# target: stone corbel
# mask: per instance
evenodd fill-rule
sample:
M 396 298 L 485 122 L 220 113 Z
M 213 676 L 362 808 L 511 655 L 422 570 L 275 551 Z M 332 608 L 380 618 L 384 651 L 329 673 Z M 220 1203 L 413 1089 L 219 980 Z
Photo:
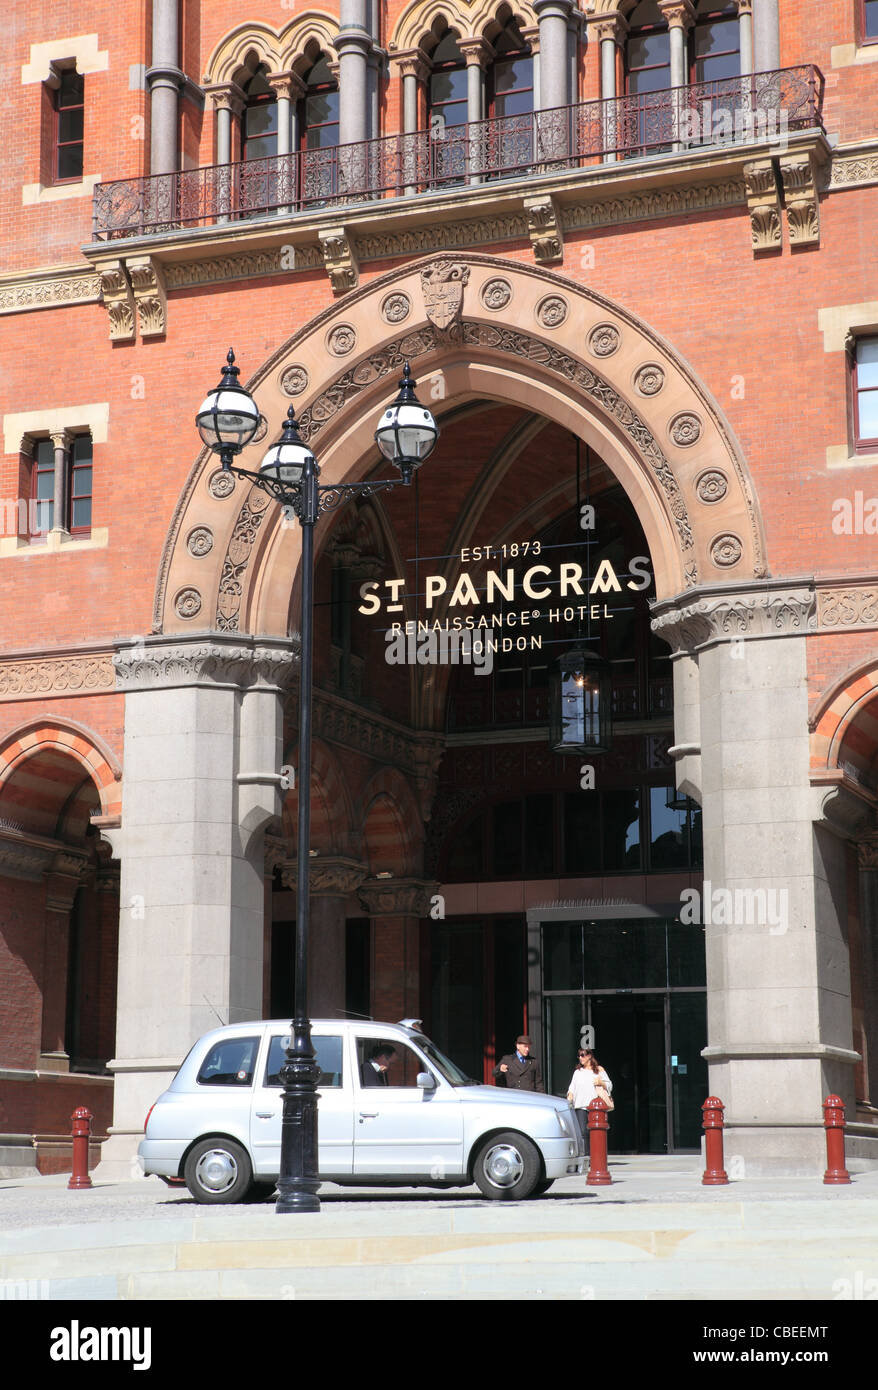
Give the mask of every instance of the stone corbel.
M 359 276 L 359 269 L 352 242 L 343 226 L 319 230 L 318 234 L 325 267 L 331 283 L 333 293 L 337 296 L 357 287 Z
M 47 874 L 46 910 L 60 913 L 70 913 L 75 896 L 89 869 L 87 857 L 78 851 L 64 851 L 57 852 Z
M 773 163 L 770 158 L 746 164 L 743 169 L 748 207 L 751 223 L 751 240 L 754 253 L 781 250 L 782 244 L 780 214 L 780 202 Z
M 134 298 L 124 265 L 120 259 L 100 261 L 96 266 L 100 279 L 102 299 L 109 316 L 110 334 L 110 341 L 133 341 L 135 337 L 135 317 Z
M 438 883 L 417 879 L 402 878 L 392 879 L 370 879 L 362 883 L 357 891 L 360 903 L 371 918 L 393 916 L 426 917 L 429 913 L 432 896 L 439 890 Z
M 819 244 L 820 231 L 819 224 L 819 206 L 813 162 L 809 154 L 792 158 L 781 158 L 780 165 L 790 243 L 791 247 L 813 244 Z
M 875 798 L 868 789 L 862 787 L 841 769 L 830 769 L 823 772 L 812 773 L 811 780 L 815 798 L 814 820 L 840 838 L 855 842 L 875 831 Z
M 311 897 L 346 897 L 359 888 L 369 873 L 366 866 L 355 860 L 340 856 L 318 856 L 310 859 L 308 879 Z M 297 891 L 297 862 L 294 856 L 279 863 L 283 885 L 289 890 Z
M 550 196 L 539 196 L 522 200 L 528 224 L 528 233 L 532 244 L 535 261 L 539 264 L 548 264 L 563 261 L 563 231 L 555 202 Z
M 128 257 L 125 263 L 139 317 L 140 334 L 142 338 L 161 336 L 166 332 L 166 292 L 163 273 L 159 264 L 149 256 Z

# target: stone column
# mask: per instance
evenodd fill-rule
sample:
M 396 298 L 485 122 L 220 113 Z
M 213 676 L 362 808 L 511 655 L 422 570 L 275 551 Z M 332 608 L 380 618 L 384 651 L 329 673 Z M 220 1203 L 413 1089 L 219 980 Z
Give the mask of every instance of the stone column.
M 873 1109 L 878 1108 L 878 838 L 872 836 L 858 845 L 859 863 L 859 888 L 860 934 L 862 969 L 862 1028 L 864 1044 L 864 1059 L 865 1099 Z
M 752 12 L 753 0 L 738 0 L 740 59 L 742 77 L 753 73 L 753 17 Z
M 232 117 L 240 117 L 244 103 L 244 93 L 234 83 L 210 91 L 216 114 L 216 168 L 214 175 L 216 182 L 213 192 L 213 204 L 216 209 L 216 222 L 226 222 L 232 205 L 232 188 L 233 170 L 231 166 L 232 146 Z
M 568 87 L 569 67 L 567 43 L 568 21 L 571 9 L 571 0 L 534 0 L 534 9 L 538 17 L 541 61 L 540 72 L 540 109 L 544 110 L 566 106 L 570 100 Z
M 64 1071 L 69 1070 L 69 1058 L 66 1048 L 70 930 L 70 915 L 77 892 L 87 870 L 87 860 L 83 853 L 60 851 L 47 871 L 45 909 L 45 940 L 43 969 L 40 1062 L 45 1069 Z
M 122 829 L 103 831 L 121 865 L 116 1056 L 109 1066 L 116 1076 L 114 1121 L 101 1165 L 101 1173 L 127 1175 L 149 1105 L 165 1087 L 194 1040 L 222 1020 L 228 1022 L 261 1017 L 264 908 L 264 828 L 281 810 L 282 694 L 294 657 L 288 642 L 212 633 L 191 636 L 151 637 L 120 643 L 116 653 L 117 688 L 126 692 Z
M 297 141 L 294 137 L 296 103 L 305 91 L 304 85 L 297 75 L 290 71 L 268 77 L 268 81 L 277 99 L 277 168 L 279 214 L 286 215 L 293 211 L 298 191 L 297 167 L 298 159 Z
M 429 70 L 421 50 L 413 50 L 395 56 L 393 60 L 402 80 L 403 88 L 403 138 L 400 157 L 401 177 L 405 179 L 404 192 L 407 196 L 416 192 L 419 181 L 417 176 L 419 164 L 418 148 L 429 140 L 429 133 L 422 135 L 418 134 L 418 85 L 426 79 Z
M 687 37 L 689 29 L 694 22 L 695 12 L 688 0 L 659 0 L 659 7 L 669 26 L 670 62 L 670 85 L 675 94 L 674 99 L 673 124 L 675 136 L 680 134 L 682 112 L 688 108 L 686 93 L 682 90 L 688 86 L 688 48 Z M 674 150 L 682 148 L 680 139 L 674 139 Z
M 620 127 L 616 106 L 617 92 L 616 81 L 617 59 L 617 47 L 621 46 L 627 33 L 627 23 L 619 12 L 611 12 L 591 21 L 592 31 L 600 46 L 601 74 L 601 99 L 603 103 L 603 132 L 605 153 L 602 162 L 616 162 L 618 157 L 616 151 L 620 136 L 618 132 Z
M 339 58 L 339 144 L 344 145 L 368 139 L 369 115 L 368 82 L 368 58 L 372 48 L 372 38 L 366 26 L 368 9 L 364 0 L 341 0 L 340 19 L 340 31 L 334 41 L 334 46 Z
M 778 0 L 752 0 L 753 18 L 753 69 L 758 72 L 777 71 L 780 67 L 779 11 Z
M 66 535 L 70 533 L 67 523 L 67 479 L 69 450 L 71 446 L 71 438 L 64 429 L 51 432 L 54 454 L 54 481 L 53 522 L 51 530 Z
M 358 890 L 359 899 L 372 921 L 371 1010 L 375 1018 L 395 1022 L 407 1017 L 421 1017 L 420 982 L 420 919 L 428 915 L 431 895 L 439 888 L 437 884 L 415 879 L 368 879 Z
M 492 54 L 490 46 L 480 39 L 460 40 L 459 47 L 465 58 L 467 66 L 467 158 L 468 182 L 478 185 L 489 161 L 487 134 L 481 123 L 485 120 L 486 101 L 484 73 Z
M 845 917 L 846 808 L 841 814 L 826 805 L 837 795 L 810 786 L 806 636 L 817 621 L 814 589 L 766 581 L 752 586 L 694 591 L 679 602 L 657 605 L 653 629 L 671 641 L 675 659 L 685 665 L 674 691 L 686 694 L 684 708 L 675 712 L 675 746 L 688 774 L 678 783 L 701 800 L 704 832 L 704 886 L 696 904 L 687 896 L 681 921 L 704 933 L 707 970 L 710 1090 L 725 1103 L 726 1163 L 743 1158 L 748 1176 L 774 1172 L 817 1174 L 826 1165 L 821 1100 L 835 1090 L 853 1111 L 853 1068 L 858 1056 L 852 1045 L 851 992 Z
M 150 95 L 151 144 L 150 153 L 150 170 L 153 175 L 175 173 L 179 166 L 178 135 L 178 97 L 186 81 L 179 65 L 179 0 L 153 0 L 152 13 L 152 64 L 145 76 Z
M 346 1008 L 346 927 L 348 898 L 368 876 L 365 865 L 346 857 L 321 855 L 312 858 L 309 866 L 310 920 L 308 963 L 308 1007 L 311 1018 L 340 1016 Z M 285 887 L 295 892 L 297 887 L 296 859 L 292 858 L 281 865 L 282 879 Z

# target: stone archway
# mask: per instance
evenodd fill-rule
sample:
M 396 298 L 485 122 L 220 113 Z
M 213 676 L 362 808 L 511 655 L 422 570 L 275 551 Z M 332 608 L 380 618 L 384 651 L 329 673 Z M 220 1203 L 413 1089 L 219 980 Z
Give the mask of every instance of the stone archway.
M 323 483 L 357 480 L 371 467 L 373 421 L 394 390 L 404 360 L 410 361 L 426 399 L 463 401 L 474 396 L 524 405 L 575 432 L 600 454 L 624 488 L 641 521 L 653 561 L 658 601 L 666 601 L 697 585 L 753 581 L 766 575 L 762 526 L 746 466 L 722 411 L 691 370 L 656 333 L 619 305 L 548 270 L 474 253 L 418 261 L 370 282 L 311 321 L 258 370 L 249 382 L 266 423 L 239 461 L 255 471 L 267 438 L 277 435 L 290 400 L 296 405 L 302 432 L 319 457 Z M 260 491 L 221 471 L 206 450 L 199 456 L 182 493 L 168 536 L 157 585 L 154 630 L 170 634 L 202 629 L 286 635 L 290 588 L 298 565 L 299 537 Z

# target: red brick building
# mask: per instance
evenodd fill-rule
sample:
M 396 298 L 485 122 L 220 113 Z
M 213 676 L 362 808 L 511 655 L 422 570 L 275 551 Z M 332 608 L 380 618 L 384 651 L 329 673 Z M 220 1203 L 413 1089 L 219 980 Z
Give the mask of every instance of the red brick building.
M 704 1096 L 723 1098 L 733 1149 L 755 1167 L 818 1167 L 822 1097 L 837 1090 L 847 1105 L 852 1153 L 874 1157 L 878 1072 L 875 488 L 878 442 L 878 0 L 829 0 L 818 12 L 789 0 L 624 0 L 341 2 L 341 8 L 155 0 L 153 4 L 14 5 L 4 59 L 8 114 L 3 188 L 0 741 L 0 1164 L 62 1162 L 71 1109 L 90 1105 L 110 1163 L 128 1165 L 146 1110 L 195 1038 L 213 1024 L 290 1010 L 297 795 L 281 786 L 281 766 L 295 766 L 300 532 L 268 498 L 200 449 L 193 418 L 231 345 L 265 422 L 239 461 L 254 470 L 292 403 L 328 483 L 382 476 L 372 433 L 407 359 L 442 432 L 414 487 L 342 506 L 318 525 L 311 1011 L 414 1016 L 474 1075 L 486 1076 L 523 1026 L 535 1035 L 553 1089 L 564 1091 L 584 1024 L 623 1097 L 614 1117 L 620 1149 L 695 1148 Z M 612 668 L 614 729 L 608 752 L 573 758 L 549 747 L 550 678 L 559 656 L 584 639 Z M 449 625 L 470 616 L 499 639 L 489 676 L 466 666 L 388 662 L 390 623 Z

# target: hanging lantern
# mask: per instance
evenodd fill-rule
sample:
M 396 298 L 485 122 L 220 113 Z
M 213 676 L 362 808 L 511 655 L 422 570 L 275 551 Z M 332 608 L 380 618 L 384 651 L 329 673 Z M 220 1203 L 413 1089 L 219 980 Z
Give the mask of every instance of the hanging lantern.
M 612 690 L 610 664 L 583 643 L 577 643 L 559 659 L 557 672 L 553 673 L 551 685 L 550 745 L 554 752 L 565 754 L 592 754 L 609 751 L 611 739 L 611 712 Z
M 683 812 L 687 810 L 689 805 L 689 797 L 678 791 L 675 786 L 671 786 L 666 789 L 666 798 L 665 803 L 668 810 L 676 812 Z

